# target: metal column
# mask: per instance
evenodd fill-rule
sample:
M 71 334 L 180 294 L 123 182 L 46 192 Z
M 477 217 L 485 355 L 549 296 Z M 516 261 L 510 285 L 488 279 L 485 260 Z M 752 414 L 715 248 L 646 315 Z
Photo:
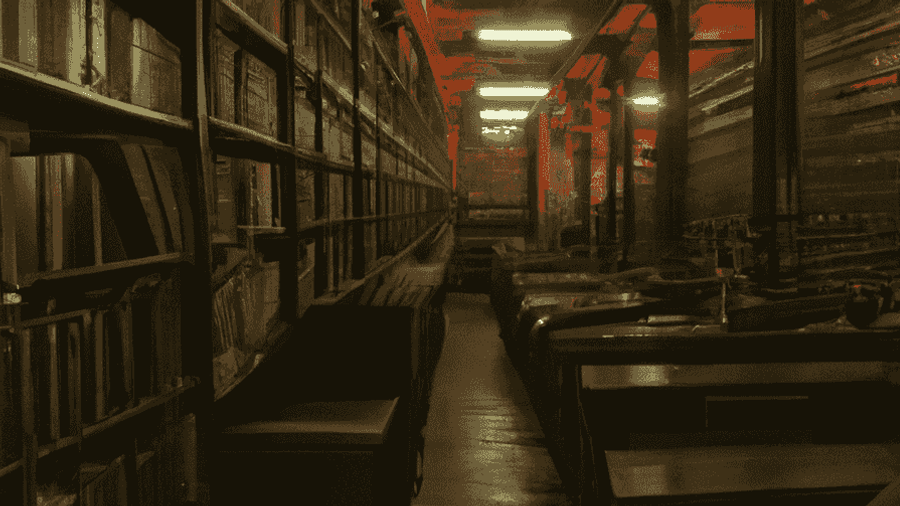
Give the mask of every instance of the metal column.
M 690 8 L 688 0 L 656 0 L 650 2 L 656 14 L 658 31 L 659 65 L 659 85 L 664 97 L 661 111 L 658 141 L 659 160 L 657 166 L 655 209 L 655 243 L 652 248 L 652 259 L 656 264 L 681 236 L 685 210 L 684 201 L 684 182 L 688 161 L 688 140 L 687 135 L 688 113 L 690 34 L 689 27 Z
M 352 199 L 354 220 L 352 227 L 352 276 L 355 280 L 364 278 L 366 269 L 364 223 L 363 195 L 364 177 L 362 167 L 362 129 L 360 109 L 361 68 L 360 64 L 361 56 L 360 37 L 361 11 L 362 7 L 361 0 L 352 0 L 351 33 L 351 45 L 353 72 L 353 108 L 352 112 L 353 130 L 352 144 L 353 152 Z
M 753 225 L 763 237 L 768 258 L 765 279 L 771 285 L 777 285 L 782 275 L 782 268 L 796 265 L 793 231 L 798 218 L 797 175 L 801 161 L 800 155 L 799 102 L 802 84 L 798 71 L 802 61 L 802 50 L 799 6 L 797 1 L 756 0 L 755 4 L 756 26 L 754 45 L 753 136 L 752 201 Z

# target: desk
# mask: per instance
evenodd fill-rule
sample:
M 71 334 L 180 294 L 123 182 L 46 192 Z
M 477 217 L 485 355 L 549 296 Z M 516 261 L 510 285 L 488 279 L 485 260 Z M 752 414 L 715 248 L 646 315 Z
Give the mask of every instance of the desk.
M 628 335 L 617 334 L 613 325 L 573 328 L 554 325 L 552 316 L 546 326 L 551 360 L 562 368 L 563 398 L 569 401 L 560 409 L 560 426 L 581 437 L 564 443 L 569 452 L 591 442 L 585 427 L 573 430 L 583 417 L 579 400 L 583 365 L 618 366 L 619 372 L 634 366 L 672 372 L 676 363 L 701 369 L 729 363 L 719 373 L 725 376 L 743 367 L 764 375 L 766 364 L 816 362 L 838 364 L 861 361 L 864 368 L 868 364 L 872 376 L 883 378 L 870 364 L 896 360 L 900 336 L 894 331 L 851 331 L 816 334 L 800 331 L 727 333 L 721 330 L 673 335 L 627 331 Z M 760 493 L 800 488 L 810 491 L 824 489 L 841 492 L 866 489 L 871 497 L 900 473 L 900 462 L 885 446 L 857 445 L 793 445 L 758 447 L 740 446 L 740 451 L 726 447 L 673 448 L 643 452 L 633 451 L 594 451 L 600 490 L 585 493 L 602 495 L 613 493 L 620 502 L 652 496 L 661 499 L 682 495 L 703 496 L 709 494 Z M 755 479 L 750 471 L 757 469 L 763 474 L 781 465 L 776 462 L 792 462 L 795 468 L 776 479 Z M 582 486 L 587 488 L 594 463 L 583 460 L 573 474 L 582 476 Z M 661 376 L 646 381 L 662 383 Z M 644 382 L 624 380 L 624 384 Z

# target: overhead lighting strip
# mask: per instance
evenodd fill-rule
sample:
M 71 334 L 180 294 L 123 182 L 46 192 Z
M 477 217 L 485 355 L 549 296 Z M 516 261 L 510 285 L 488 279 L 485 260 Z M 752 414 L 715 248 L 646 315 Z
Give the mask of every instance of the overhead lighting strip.
M 480 116 L 482 119 L 495 120 L 522 120 L 526 118 L 529 112 L 525 110 L 508 110 L 504 109 L 502 110 L 484 110 L 480 112 Z
M 482 40 L 495 41 L 522 41 L 549 42 L 566 41 L 571 40 L 571 34 L 563 30 L 479 30 L 477 33 L 478 38 Z
M 478 89 L 479 95 L 483 97 L 542 97 L 546 95 L 549 89 L 546 87 L 483 87 Z

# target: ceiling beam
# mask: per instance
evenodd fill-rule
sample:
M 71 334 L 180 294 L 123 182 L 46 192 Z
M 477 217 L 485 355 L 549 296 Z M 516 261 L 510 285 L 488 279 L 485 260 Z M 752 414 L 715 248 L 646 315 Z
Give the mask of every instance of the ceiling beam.
M 736 40 L 690 40 L 690 50 L 715 49 L 722 49 L 734 47 L 747 47 L 753 45 L 754 39 L 740 39 Z
M 585 51 L 585 49 L 594 38 L 585 37 L 565 60 L 558 70 L 550 80 L 550 85 L 553 86 L 560 81 L 564 77 Z M 600 20 L 589 33 L 597 34 L 613 17 L 627 0 L 614 0 L 600 18 Z M 529 117 L 535 113 L 535 111 L 546 101 L 541 100 L 536 102 L 529 112 Z

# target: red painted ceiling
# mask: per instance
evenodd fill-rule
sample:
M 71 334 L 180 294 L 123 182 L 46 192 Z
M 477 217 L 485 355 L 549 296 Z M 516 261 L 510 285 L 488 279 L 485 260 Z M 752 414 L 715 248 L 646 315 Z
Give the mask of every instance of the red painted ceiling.
M 521 82 L 525 73 L 530 72 L 535 81 L 546 82 L 559 71 L 564 71 L 568 78 L 587 79 L 595 90 L 594 98 L 598 98 L 600 79 L 607 59 L 601 54 L 583 55 L 570 69 L 557 68 L 578 46 L 577 42 L 593 35 L 584 27 L 596 22 L 584 14 L 583 2 L 572 0 L 565 7 L 552 0 L 477 1 L 473 0 L 425 0 L 423 8 L 423 0 L 403 0 L 424 47 L 447 112 L 462 105 L 468 94 L 480 82 Z M 498 50 L 488 50 L 478 45 L 473 36 L 474 30 L 516 22 L 527 23 L 531 14 L 544 17 L 550 22 L 573 28 L 573 40 L 561 58 L 558 52 L 549 57 L 539 52 L 523 52 L 515 47 Z M 721 40 L 752 39 L 754 34 L 753 0 L 690 0 L 692 14 L 690 20 L 694 40 Z M 646 5 L 630 4 L 624 6 L 599 33 L 617 35 L 626 34 L 638 23 L 638 28 L 627 51 L 640 52 L 631 56 L 644 59 L 635 76 L 653 79 L 658 78 L 658 55 L 654 46 L 656 19 Z M 734 49 L 725 48 L 710 50 L 692 50 L 690 57 L 691 73 L 707 69 Z M 549 94 L 565 104 L 566 90 L 555 88 Z M 593 10 L 595 16 L 604 9 L 607 1 Z

